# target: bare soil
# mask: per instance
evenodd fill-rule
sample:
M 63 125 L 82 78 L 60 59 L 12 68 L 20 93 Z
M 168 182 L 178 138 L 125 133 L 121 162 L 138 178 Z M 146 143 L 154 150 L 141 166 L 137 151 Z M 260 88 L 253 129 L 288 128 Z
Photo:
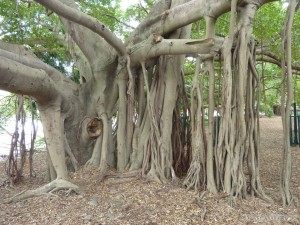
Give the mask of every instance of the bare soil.
M 222 193 L 214 196 L 204 192 L 200 193 L 185 190 L 178 185 L 170 184 L 163 185 L 152 182 L 147 182 L 137 177 L 127 178 L 110 178 L 99 184 L 97 180 L 97 172 L 89 172 L 82 170 L 72 174 L 72 182 L 80 186 L 86 191 L 82 196 L 73 194 L 66 197 L 62 191 L 54 195 L 47 195 L 29 199 L 17 203 L 5 204 L 0 204 L 0 224 L 39 224 L 149 224 L 269 224 L 300 224 L 300 208 L 295 206 L 287 208 L 282 208 L 281 197 L 279 189 L 280 169 L 280 163 L 282 156 L 282 128 L 280 116 L 271 118 L 261 118 L 261 179 L 266 192 L 275 202 L 271 204 L 257 198 L 237 199 L 233 208 L 229 205 L 228 198 Z M 45 184 L 44 178 L 46 171 L 45 153 L 36 153 L 34 160 L 34 166 L 37 176 L 30 179 L 26 170 L 23 181 L 14 187 L 8 187 L 5 182 L 6 178 L 4 167 L 4 161 L 0 162 L 0 201 L 16 194 L 21 191 L 38 187 Z M 300 199 L 300 147 L 292 147 L 293 165 L 292 192 L 296 198 Z

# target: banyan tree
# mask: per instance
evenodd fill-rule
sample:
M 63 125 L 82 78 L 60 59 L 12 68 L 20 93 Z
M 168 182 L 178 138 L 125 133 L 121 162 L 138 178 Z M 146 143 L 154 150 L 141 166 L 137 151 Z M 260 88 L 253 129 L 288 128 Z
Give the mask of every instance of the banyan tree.
M 264 193 L 260 178 L 259 104 L 261 91 L 260 75 L 256 67 L 256 58 L 260 45 L 253 35 L 253 21 L 258 10 L 265 4 L 270 4 L 271 0 L 155 0 L 146 16 L 129 34 L 125 40 L 120 39 L 119 34 L 113 32 L 101 21 L 81 11 L 80 4 L 73 0 L 38 0 L 34 1 L 22 1 L 17 4 L 32 4 L 45 7 L 40 13 L 44 16 L 58 16 L 60 29 L 57 33 L 57 40 L 68 45 L 68 52 L 79 72 L 80 78 L 77 84 L 58 70 L 42 61 L 35 55 L 30 47 L 0 41 L 0 89 L 20 95 L 30 96 L 37 106 L 43 127 L 48 152 L 49 184 L 34 190 L 28 191 L 8 200 L 13 201 L 61 189 L 81 191 L 69 178 L 68 173 L 83 165 L 86 169 L 98 169 L 100 180 L 104 179 L 109 169 L 116 169 L 120 172 L 135 171 L 148 179 L 163 183 L 181 178 L 185 187 L 196 190 L 207 190 L 211 193 L 225 192 L 232 198 L 236 197 L 257 196 L 268 201 L 272 200 Z M 284 204 L 288 204 L 293 200 L 289 189 L 291 160 L 288 139 L 288 106 L 291 102 L 291 33 L 293 17 L 300 4 L 294 0 L 290 0 L 287 11 L 286 22 L 282 35 L 283 46 L 282 53 L 283 85 L 282 94 L 283 122 L 285 131 L 284 154 L 281 185 Z M 217 35 L 215 27 L 220 17 L 225 14 L 229 14 L 229 29 L 225 37 Z M 186 89 L 186 77 L 183 65 L 188 62 L 194 64 L 193 78 L 188 93 Z M 199 28 L 204 36 L 199 39 L 192 37 L 192 25 L 199 21 L 206 25 Z M 219 117 L 213 116 L 217 110 Z M 203 85 L 204 79 L 208 85 Z

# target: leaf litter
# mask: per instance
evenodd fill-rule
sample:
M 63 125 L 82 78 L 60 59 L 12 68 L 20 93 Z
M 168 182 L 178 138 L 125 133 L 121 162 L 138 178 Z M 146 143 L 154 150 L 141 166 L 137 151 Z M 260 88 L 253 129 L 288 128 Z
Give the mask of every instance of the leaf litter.
M 146 224 L 150 225 L 163 224 L 300 224 L 300 208 L 294 205 L 287 208 L 282 208 L 281 197 L 279 190 L 280 166 L 282 147 L 282 126 L 280 116 L 270 118 L 261 118 L 261 180 L 267 194 L 275 201 L 271 204 L 257 198 L 250 197 L 246 199 L 237 199 L 235 205 L 231 208 L 227 195 L 223 193 L 212 195 L 206 192 L 196 193 L 192 191 L 187 191 L 179 185 L 167 184 L 160 184 L 153 182 L 146 182 L 139 177 L 119 178 L 107 178 L 102 183 L 97 183 L 97 171 L 88 171 L 81 169 L 75 173 L 71 174 L 72 181 L 84 189 L 85 194 L 81 196 L 73 194 L 66 196 L 61 192 L 29 199 L 17 203 L 5 204 L 0 204 L 0 224 L 30 224 L 34 225 L 45 224 L 112 224 Z M 35 153 L 34 158 L 34 169 L 38 175 L 34 178 L 30 178 L 25 168 L 22 182 L 10 188 L 5 182 L 6 176 L 4 168 L 6 161 L 0 161 L 0 200 L 10 197 L 24 190 L 36 188 L 46 183 L 44 179 L 46 172 L 46 153 Z M 292 174 L 291 189 L 294 196 L 300 200 L 300 147 L 292 147 Z

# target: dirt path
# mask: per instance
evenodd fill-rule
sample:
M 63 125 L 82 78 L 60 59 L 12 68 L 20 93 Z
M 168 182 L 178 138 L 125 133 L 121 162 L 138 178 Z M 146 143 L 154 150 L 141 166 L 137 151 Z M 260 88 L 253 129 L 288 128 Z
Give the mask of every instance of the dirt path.
M 261 118 L 261 146 L 262 150 L 261 165 L 261 176 L 264 187 L 266 187 L 266 191 L 280 205 L 281 197 L 279 192 L 280 168 L 280 164 L 282 157 L 282 150 L 283 146 L 282 142 L 283 136 L 282 130 L 281 117 L 275 117 L 271 118 Z M 300 200 L 300 147 L 291 147 L 293 161 L 292 168 L 293 178 L 291 184 L 296 197 L 297 196 Z
M 267 194 L 274 199 L 274 204 L 267 203 L 257 198 L 250 198 L 246 200 L 237 200 L 235 207 L 229 207 L 228 199 L 221 194 L 214 196 L 205 193 L 200 201 L 199 195 L 170 184 L 162 185 L 155 183 L 147 183 L 139 178 L 121 179 L 108 179 L 97 185 L 97 174 L 81 171 L 73 175 L 73 181 L 83 187 L 86 192 L 84 196 L 71 195 L 67 197 L 60 193 L 55 196 L 44 196 L 6 205 L 0 205 L 0 224 L 79 224 L 182 224 L 290 224 L 300 224 L 300 209 L 295 207 L 285 209 L 281 208 L 279 189 L 279 174 L 282 146 L 282 130 L 281 121 L 279 117 L 261 119 L 261 143 L 262 147 L 261 168 L 261 178 Z M 45 161 L 44 154 L 35 154 L 35 166 L 37 173 L 37 178 L 31 179 L 25 177 L 22 183 L 12 189 L 0 186 L 0 200 L 26 189 L 32 189 L 44 183 L 43 178 L 45 171 Z M 300 199 L 300 148 L 292 148 L 293 158 L 293 173 L 292 186 L 293 194 Z M 0 185 L 5 178 L 3 170 L 3 163 L 0 163 Z

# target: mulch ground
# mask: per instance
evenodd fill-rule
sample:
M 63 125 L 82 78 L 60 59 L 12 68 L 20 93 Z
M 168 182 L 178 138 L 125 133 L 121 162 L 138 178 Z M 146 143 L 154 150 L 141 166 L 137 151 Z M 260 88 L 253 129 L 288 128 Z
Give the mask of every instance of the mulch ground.
M 72 194 L 66 197 L 61 193 L 33 198 L 16 203 L 6 204 L 0 204 L 0 224 L 37 224 L 130 224 L 248 224 L 300 224 L 300 208 L 295 206 L 287 208 L 282 208 L 281 197 L 279 190 L 280 164 L 282 156 L 282 127 L 280 117 L 261 118 L 261 179 L 266 192 L 275 202 L 270 204 L 257 198 L 237 199 L 236 203 L 232 208 L 228 203 L 228 198 L 224 194 L 212 195 L 205 193 L 195 193 L 171 184 L 162 185 L 154 182 L 149 183 L 137 178 L 110 178 L 99 184 L 97 182 L 97 173 L 81 170 L 72 175 L 72 181 L 82 187 L 86 191 L 83 196 Z M 37 174 L 36 178 L 30 178 L 25 172 L 25 177 L 21 183 L 13 187 L 6 186 L 5 181 L 4 162 L 0 162 L 0 201 L 21 191 L 38 187 L 45 184 L 44 178 L 46 171 L 45 153 L 36 153 L 34 160 L 34 167 Z M 300 147 L 293 147 L 292 151 L 293 165 L 293 177 L 291 183 L 293 195 L 300 200 Z

